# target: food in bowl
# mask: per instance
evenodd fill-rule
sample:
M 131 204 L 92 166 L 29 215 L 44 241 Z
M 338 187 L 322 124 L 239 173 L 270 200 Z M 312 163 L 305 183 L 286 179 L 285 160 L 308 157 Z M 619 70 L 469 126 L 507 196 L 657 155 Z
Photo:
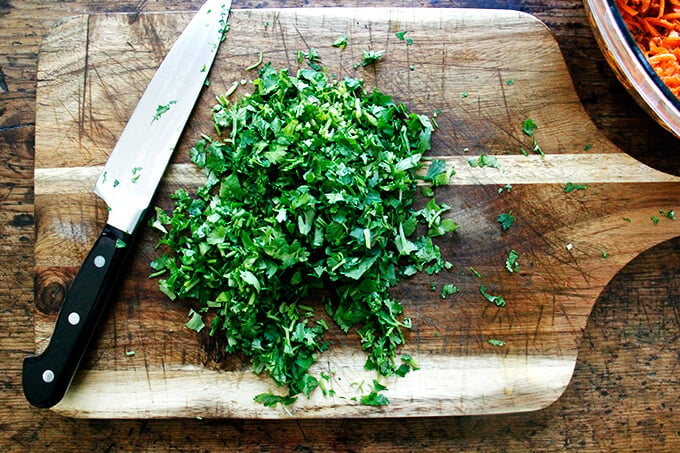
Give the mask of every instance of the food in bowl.
M 680 0 L 615 0 L 620 14 L 640 49 L 656 73 L 675 96 L 680 98 Z
M 680 73 L 680 49 L 670 46 L 673 41 L 680 41 L 680 27 L 673 29 L 669 24 L 680 23 L 680 18 L 675 17 L 676 11 L 680 14 L 680 0 L 584 0 L 584 5 L 596 39 L 607 61 L 617 77 L 630 94 L 644 110 L 662 126 L 680 138 L 680 91 L 670 89 L 675 85 L 680 88 L 680 83 L 674 81 L 673 76 Z M 661 48 L 672 49 L 673 60 L 668 56 L 662 58 Z M 647 53 L 646 47 L 650 41 L 654 42 L 656 54 Z M 652 67 L 653 61 L 659 62 L 659 70 Z M 633 27 L 629 27 L 624 17 L 628 18 Z

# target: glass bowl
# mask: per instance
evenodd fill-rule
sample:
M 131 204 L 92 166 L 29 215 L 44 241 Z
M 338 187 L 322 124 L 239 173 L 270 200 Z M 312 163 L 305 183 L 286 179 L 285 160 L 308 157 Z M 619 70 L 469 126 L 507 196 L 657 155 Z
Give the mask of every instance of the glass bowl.
M 635 41 L 622 17 L 614 0 L 584 0 L 586 11 L 596 39 L 606 59 L 620 81 L 640 106 L 660 124 L 680 139 L 680 101 L 670 90 L 656 73 L 651 66 Z

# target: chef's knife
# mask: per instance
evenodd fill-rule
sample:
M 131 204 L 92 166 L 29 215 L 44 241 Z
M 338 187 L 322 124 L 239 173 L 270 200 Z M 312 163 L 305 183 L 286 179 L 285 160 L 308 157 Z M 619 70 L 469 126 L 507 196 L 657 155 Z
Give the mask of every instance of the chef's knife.
M 109 297 L 114 290 L 131 248 L 135 231 L 150 203 L 184 127 L 199 95 L 226 29 L 231 0 L 208 0 L 196 14 L 171 49 L 152 79 L 130 118 L 95 185 L 94 191 L 106 202 L 109 208 L 107 223 L 76 276 L 63 303 L 48 346 L 40 355 L 25 358 L 23 365 L 23 387 L 26 398 L 34 406 L 43 408 L 55 406 L 67 392 Z

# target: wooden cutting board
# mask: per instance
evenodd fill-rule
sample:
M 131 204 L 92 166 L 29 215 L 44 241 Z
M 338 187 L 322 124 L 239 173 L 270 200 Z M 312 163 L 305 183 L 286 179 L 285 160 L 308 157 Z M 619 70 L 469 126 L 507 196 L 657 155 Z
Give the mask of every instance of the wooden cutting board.
M 258 60 L 259 51 L 276 68 L 298 69 L 297 50 L 317 49 L 330 74 L 364 78 L 368 87 L 377 86 L 416 113 L 438 114 L 431 155 L 446 159 L 458 172 L 449 185 L 440 189 L 436 198 L 452 207 L 448 215 L 461 225 L 458 232 L 437 242 L 456 268 L 436 276 L 418 276 L 394 288 L 414 326 L 402 351 L 413 356 L 421 368 L 403 378 L 383 380 L 390 405 L 376 408 L 358 405 L 357 397 L 369 391 L 376 375 L 363 369 L 364 359 L 356 336 L 330 332 L 331 349 L 320 356 L 314 372 L 329 372 L 335 396 L 325 396 L 319 391 L 284 410 L 263 407 L 253 402 L 253 395 L 273 389 L 270 379 L 253 375 L 246 361 L 221 354 L 221 340 L 184 329 L 190 302 L 168 301 L 148 277 L 157 234 L 145 229 L 126 277 L 67 396 L 54 410 L 75 417 L 234 417 L 243 418 L 423 416 L 496 413 L 534 410 L 547 406 L 562 394 L 572 375 L 582 331 L 599 293 L 631 258 L 655 244 L 680 235 L 680 223 L 659 213 L 680 210 L 680 179 L 643 166 L 608 142 L 590 121 L 577 98 L 556 42 L 543 24 L 529 15 L 511 11 L 440 9 L 323 9 L 235 10 L 230 17 L 231 27 L 200 101 L 190 121 L 157 197 L 158 205 L 169 207 L 169 194 L 178 187 L 195 188 L 202 180 L 188 160 L 188 150 L 202 133 L 212 133 L 210 110 L 217 96 L 239 81 L 235 97 L 249 91 L 246 82 L 257 75 L 244 69 Z M 38 352 L 46 346 L 64 293 L 106 219 L 106 207 L 91 192 L 94 181 L 154 71 L 191 16 L 190 14 L 82 15 L 56 26 L 42 44 L 39 59 L 35 153 L 36 267 L 35 341 Z M 385 50 L 384 59 L 372 67 L 353 69 L 364 49 Z M 531 152 L 532 142 L 520 128 L 526 118 L 538 124 L 535 136 L 546 157 Z M 501 168 L 472 168 L 467 161 L 485 153 L 496 155 Z M 431 284 L 455 284 L 462 291 L 445 299 L 429 289 Z M 488 303 L 480 293 L 481 284 L 508 301 L 504 309 Z M 504 261 L 513 248 L 520 254 L 520 273 L 508 273 Z M 517 220 L 506 232 L 495 219 L 510 210 Z M 350 43 L 344 51 L 330 45 L 345 32 Z M 567 194 L 563 187 L 569 182 L 588 186 Z M 506 342 L 502 348 L 488 343 L 489 338 Z M 396 38 L 404 30 L 411 43 Z

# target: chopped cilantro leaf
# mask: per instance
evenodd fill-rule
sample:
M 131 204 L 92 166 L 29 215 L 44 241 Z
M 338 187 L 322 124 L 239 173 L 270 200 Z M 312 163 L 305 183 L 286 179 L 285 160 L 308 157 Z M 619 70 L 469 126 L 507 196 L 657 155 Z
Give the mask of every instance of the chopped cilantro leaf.
M 384 50 L 376 51 L 369 50 L 369 51 L 364 50 L 362 53 L 362 60 L 360 63 L 361 66 L 365 67 L 374 63 L 381 59 L 385 52 Z
M 513 186 L 511 184 L 507 184 L 504 186 L 499 188 L 498 191 L 499 194 L 503 192 L 504 191 L 510 192 L 511 191 Z
M 532 138 L 532 151 L 544 157 L 545 155 L 542 149 L 538 143 L 536 138 L 534 132 L 538 127 L 536 123 L 531 119 L 525 119 L 522 125 L 522 132 L 527 136 Z M 520 150 L 525 156 L 528 155 L 527 151 L 520 147 Z
M 157 120 L 159 120 L 161 116 L 169 111 L 172 105 L 176 104 L 177 100 L 172 100 L 165 104 L 157 106 L 156 111 L 153 116 L 151 123 L 152 123 Z
M 534 130 L 538 128 L 538 127 L 535 122 L 531 119 L 526 119 L 522 124 L 522 132 L 526 135 L 530 137 L 534 137 Z
M 487 342 L 493 346 L 502 347 L 505 345 L 505 342 L 501 340 L 493 339 L 488 339 Z
M 496 156 L 490 155 L 481 154 L 478 158 L 472 158 L 467 161 L 471 167 L 480 167 L 480 168 L 484 167 L 501 168 L 497 160 Z
M 515 218 L 512 214 L 512 210 L 507 213 L 502 213 L 498 215 L 497 220 L 501 225 L 503 230 L 507 230 L 511 227 L 515 220 Z
M 495 296 L 488 293 L 487 292 L 487 288 L 485 285 L 481 285 L 483 286 L 480 286 L 480 292 L 487 300 L 488 301 L 494 304 L 499 307 L 505 307 L 506 303 L 502 296 L 500 295 L 495 295 Z
M 448 296 L 459 292 L 459 290 L 455 285 L 451 284 L 446 284 L 442 286 L 441 294 L 441 298 L 444 299 Z
M 661 210 L 659 211 L 660 215 L 664 216 L 672 220 L 675 220 L 676 216 L 675 215 L 675 211 L 673 210 L 671 210 L 667 212 L 663 210 Z
M 405 39 L 405 34 L 408 32 L 406 31 L 403 31 L 395 33 L 395 35 L 399 40 L 404 41 Z
M 347 34 L 344 33 L 338 37 L 333 43 L 332 46 L 342 49 L 345 49 L 348 43 L 348 38 Z
M 200 332 L 205 326 L 202 318 L 200 314 L 196 312 L 191 308 L 189 313 L 190 319 L 184 326 L 188 328 L 197 332 Z
M 295 402 L 297 398 L 293 396 L 282 396 L 273 394 L 271 391 L 268 393 L 262 393 L 255 396 L 253 400 L 268 407 L 274 407 L 278 404 L 282 404 L 283 406 L 287 406 Z
M 506 260 L 505 265 L 506 269 L 511 273 L 515 273 L 519 271 L 519 264 L 517 261 L 520 255 L 515 250 L 511 250 Z
M 586 190 L 588 186 L 581 184 L 574 184 L 570 182 L 568 182 L 563 188 L 564 192 L 566 193 L 570 193 L 576 190 Z
M 382 391 L 387 390 L 387 387 L 381 384 L 377 380 L 373 379 L 373 389 L 369 394 L 361 396 L 360 400 L 360 404 L 364 405 L 373 406 L 384 406 L 389 404 L 389 399 L 385 395 L 378 393 Z
M 362 395 L 360 399 L 360 404 L 370 406 L 384 406 L 389 405 L 389 399 L 384 395 L 379 393 L 372 391 L 366 395 Z

